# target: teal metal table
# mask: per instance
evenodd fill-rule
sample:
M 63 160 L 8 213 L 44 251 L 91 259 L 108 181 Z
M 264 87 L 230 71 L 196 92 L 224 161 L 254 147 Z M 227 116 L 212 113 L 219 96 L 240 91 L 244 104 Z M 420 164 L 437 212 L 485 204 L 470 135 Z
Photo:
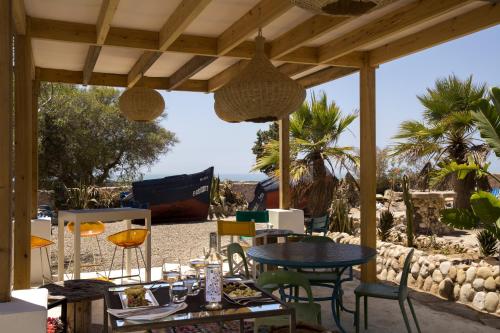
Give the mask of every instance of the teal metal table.
M 340 322 L 340 315 L 337 310 L 337 304 L 340 298 L 340 287 L 343 272 L 350 267 L 357 265 L 364 264 L 368 262 L 376 257 L 376 250 L 371 248 L 357 245 L 333 243 L 288 242 L 290 243 L 273 244 L 269 244 L 250 248 L 247 255 L 254 260 L 262 264 L 267 264 L 296 269 L 301 268 L 334 268 L 338 269 L 337 279 L 331 300 L 332 313 L 337 326 L 341 332 L 345 332 Z

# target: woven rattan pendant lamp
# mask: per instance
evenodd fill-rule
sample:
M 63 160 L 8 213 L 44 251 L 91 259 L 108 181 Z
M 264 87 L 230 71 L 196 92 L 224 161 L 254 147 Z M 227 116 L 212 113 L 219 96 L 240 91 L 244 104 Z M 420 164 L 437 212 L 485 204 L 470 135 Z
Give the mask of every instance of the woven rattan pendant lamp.
M 165 103 L 163 98 L 160 93 L 153 89 L 144 87 L 134 87 L 126 90 L 122 94 L 119 99 L 119 108 L 126 118 L 133 121 L 145 122 L 152 121 L 162 114 L 165 108 Z
M 277 70 L 267 57 L 264 50 L 264 40 L 260 30 L 256 40 L 256 51 L 254 56 L 243 70 L 232 80 L 214 93 L 215 103 L 215 111 L 219 118 L 228 122 L 263 122 L 279 120 L 294 112 L 302 105 L 306 94 L 304 88 L 286 75 Z
M 357 16 L 367 12 L 378 6 L 382 6 L 395 1 L 396 0 L 291 0 L 291 3 L 297 6 L 307 10 L 322 14 L 326 14 L 336 16 Z

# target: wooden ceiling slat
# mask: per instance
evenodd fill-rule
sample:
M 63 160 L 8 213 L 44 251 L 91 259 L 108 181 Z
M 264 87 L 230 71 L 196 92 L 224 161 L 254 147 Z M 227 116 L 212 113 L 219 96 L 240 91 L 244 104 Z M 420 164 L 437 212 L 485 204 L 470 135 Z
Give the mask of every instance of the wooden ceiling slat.
M 212 92 L 218 89 L 224 85 L 247 65 L 249 61 L 247 60 L 240 60 L 234 64 L 214 76 L 208 80 L 208 91 Z
M 330 67 L 300 78 L 295 81 L 301 84 L 306 88 L 308 88 L 324 83 L 341 78 L 342 77 L 352 74 L 359 71 L 359 70 L 355 68 L 335 67 Z
M 40 81 L 55 82 L 74 84 L 83 84 L 83 71 L 75 71 L 55 69 L 39 68 L 37 66 L 37 71 Z M 127 85 L 128 79 L 126 74 L 114 74 L 94 72 L 90 81 L 89 84 L 94 85 L 117 87 L 126 87 Z M 179 91 L 183 91 L 208 92 L 208 82 L 205 80 L 188 80 L 176 87 L 174 90 Z M 139 85 L 161 90 L 168 89 L 169 85 L 169 78 L 149 77 L 143 77 L 138 84 Z
M 374 42 L 391 36 L 399 32 L 413 27 L 474 2 L 474 0 L 443 0 L 439 1 L 431 0 L 421 0 L 402 7 L 376 20 L 322 45 L 319 49 L 319 62 L 324 63 L 357 50 Z
M 210 2 L 212 0 L 183 0 L 167 20 L 159 32 L 159 37 L 158 48 L 160 52 L 154 52 L 146 51 L 134 65 L 128 75 L 128 86 L 131 87 L 135 85 L 161 55 L 162 52 L 167 50 L 184 31 L 187 27 L 206 7 Z
M 493 26 L 500 24 L 500 5 L 492 5 L 494 4 L 480 7 L 472 11 L 455 17 L 419 32 L 405 37 L 380 47 L 370 52 L 370 61 L 371 65 L 378 65 L 431 47 Z
M 195 56 L 170 76 L 169 85 L 168 91 L 174 89 L 182 84 L 187 81 L 191 77 L 213 62 L 217 59 L 216 57 L 200 56 Z
M 290 77 L 299 74 L 308 70 L 315 67 L 315 65 L 309 65 L 292 63 L 288 63 L 280 66 L 278 68 L 282 73 Z
M 217 55 L 224 55 L 257 31 L 262 28 L 293 7 L 291 1 L 287 0 L 262 0 L 249 11 L 235 22 L 218 37 L 217 44 Z
M 24 0 L 13 0 L 11 10 L 12 8 L 12 14 L 16 33 L 21 35 L 25 35 L 26 33 L 26 13 L 24 4 Z
M 100 53 L 102 47 L 97 45 L 91 45 L 89 47 L 84 66 L 83 71 L 83 84 L 86 85 L 88 84 L 90 80 Z

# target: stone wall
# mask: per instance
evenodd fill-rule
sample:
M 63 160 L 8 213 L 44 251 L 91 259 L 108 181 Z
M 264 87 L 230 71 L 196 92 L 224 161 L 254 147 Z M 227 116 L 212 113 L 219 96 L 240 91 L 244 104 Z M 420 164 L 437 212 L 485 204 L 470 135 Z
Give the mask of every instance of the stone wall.
M 249 203 L 254 199 L 254 195 L 255 189 L 257 185 L 257 182 L 232 182 L 232 189 L 234 192 L 238 192 L 242 194 L 247 202 Z
M 455 196 L 455 192 L 447 191 L 442 191 L 438 192 L 412 192 L 411 195 L 414 208 L 416 231 L 419 234 L 433 234 L 440 235 L 452 231 L 452 228 L 440 222 L 440 211 L 445 208 L 447 202 L 452 202 Z
M 408 279 L 408 286 L 414 289 L 431 293 L 445 299 L 466 304 L 477 310 L 495 314 L 500 316 L 500 267 L 498 263 L 493 265 L 485 261 L 474 262 L 458 257 L 450 258 L 443 255 L 431 255 L 419 250 L 415 250 Z M 404 260 L 410 248 L 399 245 L 377 241 L 377 279 L 398 283 L 401 278 Z M 360 244 L 360 238 L 344 233 L 333 233 L 329 235 L 337 242 L 351 244 Z

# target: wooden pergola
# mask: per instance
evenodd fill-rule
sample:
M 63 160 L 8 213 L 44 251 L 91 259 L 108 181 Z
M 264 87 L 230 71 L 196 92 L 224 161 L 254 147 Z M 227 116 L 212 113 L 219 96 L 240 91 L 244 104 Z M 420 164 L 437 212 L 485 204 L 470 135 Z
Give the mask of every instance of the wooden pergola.
M 359 16 L 326 16 L 296 7 L 288 0 L 72 0 L 0 0 L 0 209 L 0 301 L 9 301 L 12 283 L 15 289 L 30 288 L 30 219 L 36 217 L 37 197 L 37 99 L 40 81 L 120 87 L 145 86 L 161 90 L 211 93 L 225 84 L 243 68 L 254 52 L 253 40 L 259 28 L 263 29 L 268 56 L 280 70 L 307 88 L 337 79 L 356 72 L 360 74 L 361 230 L 361 243 L 372 248 L 376 247 L 375 168 L 376 141 L 375 136 L 375 72 L 379 65 L 450 40 L 496 25 L 500 22 L 500 6 L 495 1 L 447 0 L 393 0 Z M 286 171 L 289 165 L 288 118 L 280 121 L 280 167 Z M 289 188 L 288 173 L 282 172 L 280 187 L 280 206 L 289 209 Z M 369 281 L 376 280 L 375 265 L 373 261 L 362 268 L 362 280 Z M 15 200 L 12 214 L 13 192 Z

